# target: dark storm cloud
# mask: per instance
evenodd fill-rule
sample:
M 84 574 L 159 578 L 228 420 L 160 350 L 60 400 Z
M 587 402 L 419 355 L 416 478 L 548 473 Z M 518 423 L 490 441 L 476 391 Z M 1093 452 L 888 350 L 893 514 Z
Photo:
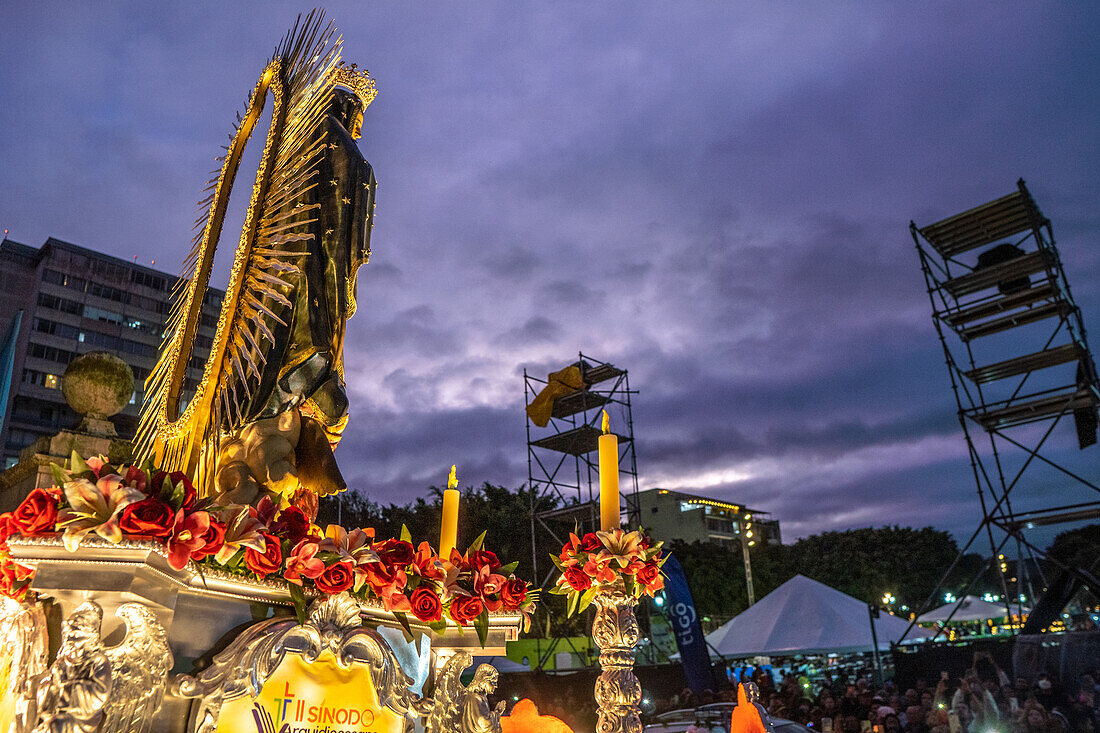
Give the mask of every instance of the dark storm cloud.
M 359 309 L 348 325 L 346 377 L 353 397 L 351 424 L 337 455 L 351 483 L 378 500 L 406 500 L 441 482 L 454 462 L 466 483 L 520 484 L 526 477 L 522 370 L 540 375 L 568 364 L 580 350 L 630 369 L 642 486 L 675 486 L 747 502 L 780 518 L 787 539 L 822 529 L 890 523 L 940 526 L 967 536 L 977 514 L 973 485 L 907 222 L 929 223 L 1010 191 L 1022 175 L 1055 225 L 1069 277 L 1089 324 L 1100 311 L 1100 250 L 1091 245 L 1100 222 L 1100 154 L 1097 150 L 1100 12 L 1091 6 L 899 6 L 673 3 L 639 6 L 580 3 L 447 3 L 329 4 L 345 40 L 345 57 L 371 68 L 380 96 L 367 113 L 361 145 L 381 181 L 371 263 L 359 272 Z M 9 2 L 0 12 L 0 145 L 6 174 L 0 182 L 0 223 L 15 239 L 38 245 L 49 235 L 171 268 L 183 258 L 198 193 L 247 91 L 300 5 L 276 3 L 211 6 L 75 5 L 65 13 Z M 1059 436 L 1057 451 L 1095 473 L 1095 457 L 1071 450 L 1072 435 Z M 1026 497 L 1066 490 L 1052 477 Z

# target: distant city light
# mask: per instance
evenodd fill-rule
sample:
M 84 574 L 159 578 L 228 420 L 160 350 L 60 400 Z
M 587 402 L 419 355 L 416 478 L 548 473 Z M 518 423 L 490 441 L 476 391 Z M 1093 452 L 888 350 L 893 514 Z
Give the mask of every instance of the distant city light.
M 947 592 L 944 596 L 944 601 L 947 603 L 952 603 L 958 600 L 953 593 Z

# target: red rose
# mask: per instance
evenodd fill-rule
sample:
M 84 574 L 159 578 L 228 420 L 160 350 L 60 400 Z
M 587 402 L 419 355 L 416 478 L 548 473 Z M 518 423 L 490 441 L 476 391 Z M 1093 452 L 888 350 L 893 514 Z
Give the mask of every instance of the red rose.
M 484 608 L 482 600 L 476 596 L 458 596 L 454 598 L 450 607 L 450 614 L 453 620 L 460 624 L 464 624 L 480 615 Z
M 201 537 L 205 545 L 191 552 L 191 558 L 197 561 L 209 556 L 215 555 L 220 551 L 224 544 L 224 538 L 226 529 L 224 524 L 212 518 L 211 517 L 207 531 Z
M 526 599 L 527 593 L 527 583 L 519 578 L 510 578 L 504 585 L 501 590 L 500 595 L 506 609 L 509 610 L 516 610 L 523 604 Z
M 388 566 L 403 567 L 413 562 L 415 555 L 415 549 L 411 543 L 406 541 L 394 539 L 388 539 L 374 547 L 382 562 Z
M 45 490 L 39 488 L 33 490 L 19 505 L 12 514 L 10 522 L 23 536 L 32 536 L 40 533 L 54 531 L 58 509 L 57 499 L 50 493 Z
M 271 573 L 277 572 L 281 568 L 282 558 L 280 539 L 268 533 L 262 533 L 266 541 L 266 547 L 265 552 L 261 553 L 251 548 L 246 548 L 245 559 L 247 567 L 262 578 Z
M 600 549 L 601 543 L 599 539 L 595 533 L 589 532 L 582 537 L 579 544 L 579 550 L 588 553 L 594 552 Z
M 341 592 L 349 588 L 353 583 L 353 571 L 351 563 L 346 561 L 340 561 L 326 568 L 324 572 L 314 580 L 316 587 L 323 592 L 333 594 Z
M 0 593 L 20 601 L 34 576 L 34 570 L 20 565 L 11 561 L 5 560 L 0 563 Z
M 155 498 L 147 498 L 140 501 L 130 504 L 125 507 L 119 520 L 120 529 L 125 534 L 147 537 L 166 537 L 171 534 L 176 512 L 168 505 Z
M 659 566 L 654 562 L 648 562 L 636 572 L 636 580 L 644 585 L 647 589 L 656 590 L 663 586 L 663 580 L 661 579 Z
M 311 523 L 302 510 L 294 506 L 290 506 L 281 512 L 277 521 L 272 524 L 270 528 L 272 532 L 286 539 L 295 545 L 307 536 Z
M 11 512 L 0 513 L 0 549 L 6 549 L 6 545 L 8 537 L 17 530 L 12 523 L 12 516 Z
M 469 566 L 476 570 L 487 566 L 491 572 L 501 567 L 501 563 L 495 554 L 491 551 L 477 550 L 468 553 L 468 558 Z
M 396 575 L 396 570 L 380 562 L 372 562 L 364 565 L 360 566 L 365 575 L 366 581 L 372 588 L 376 590 L 390 586 L 394 582 Z
M 565 568 L 564 575 L 567 582 L 574 591 L 584 591 L 591 587 L 591 578 L 579 567 L 574 567 Z
M 426 622 L 432 622 L 440 620 L 442 616 L 442 603 L 437 593 L 428 586 L 419 586 L 409 597 L 413 614 L 420 620 Z

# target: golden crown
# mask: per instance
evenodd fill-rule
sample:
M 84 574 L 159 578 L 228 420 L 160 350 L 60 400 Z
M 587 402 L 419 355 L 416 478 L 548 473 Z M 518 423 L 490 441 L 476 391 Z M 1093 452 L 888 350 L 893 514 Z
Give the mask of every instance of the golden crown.
M 365 69 L 360 70 L 355 63 L 346 65 L 342 62 L 331 72 L 332 83 L 345 87 L 353 92 L 359 99 L 365 109 L 374 99 L 377 93 L 375 81 Z

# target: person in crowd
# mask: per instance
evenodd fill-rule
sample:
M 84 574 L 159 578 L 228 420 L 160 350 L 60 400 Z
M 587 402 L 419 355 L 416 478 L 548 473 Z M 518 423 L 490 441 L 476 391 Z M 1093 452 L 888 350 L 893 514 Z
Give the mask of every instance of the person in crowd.
M 906 720 L 905 729 L 906 733 L 929 733 L 929 730 L 925 723 L 925 710 L 920 704 L 910 705 L 906 710 Z

